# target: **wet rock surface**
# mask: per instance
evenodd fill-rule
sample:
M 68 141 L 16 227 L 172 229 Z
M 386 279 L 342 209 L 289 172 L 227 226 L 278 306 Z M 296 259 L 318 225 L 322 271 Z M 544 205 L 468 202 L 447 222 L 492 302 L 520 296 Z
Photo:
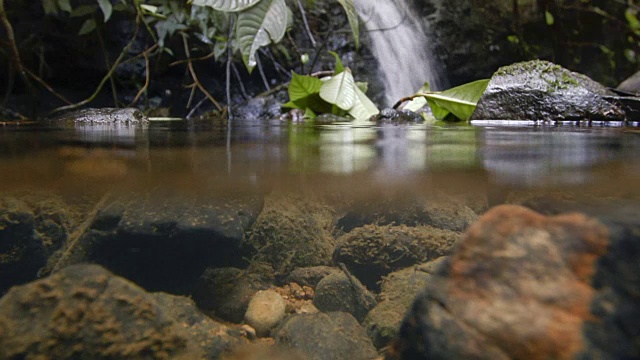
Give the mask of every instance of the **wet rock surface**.
M 191 291 L 194 284 L 207 265 L 228 266 L 242 263 L 242 257 L 247 255 L 242 248 L 241 241 L 245 231 L 251 227 L 262 207 L 262 200 L 259 196 L 233 199 L 218 198 L 205 196 L 181 197 L 157 191 L 135 196 L 116 196 L 109 198 L 99 209 L 88 228 L 73 246 L 69 245 L 50 265 L 53 270 L 77 262 L 92 262 L 100 264 L 150 289 L 177 292 Z
M 80 265 L 67 268 L 51 277 L 13 288 L 0 301 L 0 359 L 32 358 L 51 359 L 89 358 L 96 359 L 109 359 L 118 358 L 141 359 L 151 358 L 194 359 L 202 358 L 202 351 L 179 323 L 145 291 L 124 279 L 115 276 L 97 265 Z
M 409 227 L 404 225 L 396 226 L 389 225 L 383 226 L 367 225 L 355 229 L 339 238 L 334 255 L 335 262 L 342 263 L 370 288 L 375 289 L 381 277 L 391 272 L 405 268 L 449 254 L 455 244 L 460 239 L 460 234 L 452 231 L 439 229 L 428 226 L 421 226 Z
M 271 290 L 266 290 L 262 291 L 258 291 L 253 297 L 249 303 L 244 318 L 246 323 L 255 329 L 257 336 L 264 337 L 268 335 L 270 330 L 277 326 L 284 317 L 285 315 L 286 305 L 285 301 L 278 292 Z
M 276 343 L 292 348 L 304 354 L 306 359 L 315 360 L 330 360 L 351 359 L 356 360 L 373 359 L 377 357 L 377 352 L 364 330 L 353 316 L 347 313 L 339 312 L 331 312 L 303 315 L 294 315 L 285 322 L 276 333 Z
M 52 119 L 49 121 L 53 124 L 62 125 L 71 125 L 79 123 L 84 124 L 106 124 L 123 125 L 144 124 L 148 123 L 148 118 L 143 112 L 135 108 L 89 108 L 68 113 Z
M 48 256 L 61 247 L 77 221 L 78 215 L 72 210 L 68 210 L 66 205 L 59 197 L 32 195 L 34 196 L 1 196 L 0 201 L 0 295 L 4 293 L 10 286 L 24 283 L 36 279 L 38 272 L 46 263 Z
M 350 314 L 356 318 L 359 322 L 363 321 L 366 315 L 377 303 L 374 296 L 357 279 L 347 272 L 335 272 L 325 277 L 318 283 L 313 303 L 321 312 L 345 312 Z
M 628 227 L 607 227 L 597 219 L 574 213 L 547 217 L 520 206 L 505 205 L 494 208 L 481 217 L 468 231 L 451 258 L 436 272 L 414 304 L 404 321 L 399 336 L 394 345 L 397 355 L 388 358 L 436 359 L 453 358 L 579 358 L 586 355 L 604 358 L 631 358 L 639 355 L 638 338 L 640 330 L 620 317 L 626 312 L 626 319 L 637 319 L 638 307 L 629 302 L 634 291 L 639 291 L 638 282 L 629 277 L 630 272 L 638 271 L 637 237 Z
M 470 119 L 555 121 L 562 120 L 625 120 L 625 113 L 619 105 L 608 101 L 603 98 L 614 94 L 601 85 L 584 75 L 572 72 L 560 66 L 549 62 L 536 60 L 514 64 L 500 68 L 493 76 L 485 92 L 479 101 L 476 109 Z

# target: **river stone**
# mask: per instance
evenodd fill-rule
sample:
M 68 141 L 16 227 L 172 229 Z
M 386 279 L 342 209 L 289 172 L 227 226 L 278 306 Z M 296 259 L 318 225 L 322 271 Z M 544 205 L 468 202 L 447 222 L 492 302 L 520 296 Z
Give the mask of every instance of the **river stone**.
M 168 315 L 172 317 L 183 326 L 188 334 L 190 339 L 199 345 L 203 350 L 207 359 L 217 359 L 239 347 L 248 346 L 249 342 L 243 337 L 243 333 L 240 328 L 234 328 L 216 321 L 202 313 L 197 307 L 193 300 L 187 297 L 173 295 L 165 293 L 153 293 L 152 296 L 158 304 L 166 310 Z
M 71 112 L 49 120 L 54 124 L 59 124 L 59 125 L 83 123 L 84 124 L 114 124 L 121 125 L 144 124 L 148 123 L 148 118 L 143 112 L 135 108 L 89 108 Z
M 204 355 L 182 326 L 149 294 L 134 284 L 109 272 L 97 265 L 79 265 L 66 268 L 50 277 L 12 288 L 0 301 L 0 359 L 199 359 Z
M 435 359 L 463 358 L 492 359 L 599 358 L 606 359 L 637 358 L 640 354 L 640 311 L 637 301 L 640 290 L 637 274 L 640 269 L 640 245 L 637 225 L 613 231 L 594 218 L 579 213 L 545 216 L 520 206 L 503 205 L 491 209 L 470 227 L 449 261 L 444 264 L 428 283 L 403 322 L 398 339 L 393 343 L 398 355 L 388 358 Z
M 529 120 L 540 121 L 585 120 L 625 120 L 625 112 L 617 105 L 604 100 L 603 96 L 614 95 L 603 86 L 584 75 L 570 71 L 558 65 L 545 61 L 535 60 L 502 67 L 493 75 L 485 92 L 479 101 L 471 119 L 476 120 Z
M 253 297 L 249 303 L 244 318 L 247 324 L 248 324 L 254 328 L 258 337 L 264 337 L 269 335 L 269 331 L 275 327 L 281 322 L 285 315 L 286 303 L 280 294 L 272 290 L 266 290 L 262 291 L 258 291 Z
M 322 313 L 299 315 L 293 315 L 279 328 L 276 334 L 276 343 L 292 348 L 303 353 L 306 359 L 313 360 L 365 360 L 374 359 L 378 356 L 375 348 L 368 337 L 365 331 L 351 314 L 340 312 L 331 312 L 329 313 Z
M 355 229 L 339 238 L 334 255 L 335 262 L 344 263 L 353 274 L 369 288 L 374 289 L 378 288 L 377 284 L 380 279 L 391 272 L 424 262 L 449 254 L 455 244 L 460 239 L 460 234 L 452 231 L 439 229 L 429 226 L 408 227 L 403 225 L 397 226 L 388 225 L 384 226 L 366 225 Z
M 212 313 L 219 318 L 235 323 L 242 323 L 250 301 L 257 292 L 269 288 L 270 284 L 263 279 L 260 275 L 252 273 L 248 271 L 235 268 L 209 268 L 201 276 L 196 285 L 193 295 L 194 299 L 200 308 Z
M 258 216 L 263 204 L 261 196 L 251 195 L 231 199 L 214 195 L 178 194 L 172 191 L 156 189 L 151 191 L 128 195 L 111 195 L 100 209 L 88 228 L 73 247 L 69 247 L 49 268 L 56 270 L 73 263 L 88 262 L 100 264 L 150 290 L 177 293 L 190 293 L 199 277 L 207 267 L 237 266 L 245 262 L 243 258 L 251 255 L 242 246 L 242 238 Z
M 356 278 L 341 271 L 329 274 L 320 281 L 315 290 L 315 295 L 313 303 L 317 309 L 323 312 L 347 312 L 354 316 L 359 322 L 363 321 L 366 315 L 376 304 L 375 298 Z
M 319 282 L 323 278 L 331 273 L 342 271 L 339 269 L 334 267 L 326 266 L 314 266 L 312 267 L 307 267 L 297 268 L 290 272 L 286 279 L 285 283 L 294 283 L 315 288 Z
M 413 301 L 418 294 L 426 285 L 432 276 L 428 271 L 432 263 L 442 264 L 445 257 L 440 258 L 421 266 L 412 267 L 394 272 L 383 278 L 381 286 L 381 292 L 378 297 L 380 301 L 368 314 L 363 324 L 368 334 L 377 348 L 380 349 L 388 345 L 391 341 L 398 333 L 403 317 L 411 307 Z
M 305 267 L 331 264 L 335 241 L 331 233 L 334 227 L 334 210 L 313 194 L 298 194 L 276 191 L 265 198 L 264 208 L 258 217 L 249 235 L 246 239 L 246 244 L 254 248 L 257 253 L 255 260 L 266 263 L 271 265 L 277 274 L 285 274 L 298 267 Z

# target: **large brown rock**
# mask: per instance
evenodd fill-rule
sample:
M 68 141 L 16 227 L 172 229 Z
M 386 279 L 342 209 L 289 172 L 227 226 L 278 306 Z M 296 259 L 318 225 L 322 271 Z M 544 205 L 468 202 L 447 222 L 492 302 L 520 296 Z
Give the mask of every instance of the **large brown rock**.
M 202 350 L 191 340 L 188 332 L 149 294 L 134 284 L 95 265 L 79 265 L 68 267 L 47 278 L 24 285 L 13 287 L 0 301 L 0 359 L 39 359 L 44 360 L 81 359 L 203 359 Z
M 609 244 L 609 230 L 597 220 L 577 213 L 547 217 L 520 206 L 504 205 L 493 208 L 470 227 L 448 263 L 442 266 L 417 299 L 404 321 L 394 347 L 396 353 L 388 358 L 433 359 L 465 358 L 488 359 L 565 359 L 579 357 L 597 345 L 592 342 L 593 336 L 584 333 L 585 329 L 610 316 L 601 317 L 593 313 L 592 306 L 608 291 L 596 289 L 593 284 L 599 258 L 606 254 Z M 621 336 L 620 344 L 630 343 Z M 627 347 L 626 357 L 634 353 Z M 632 305 L 629 314 L 637 314 Z

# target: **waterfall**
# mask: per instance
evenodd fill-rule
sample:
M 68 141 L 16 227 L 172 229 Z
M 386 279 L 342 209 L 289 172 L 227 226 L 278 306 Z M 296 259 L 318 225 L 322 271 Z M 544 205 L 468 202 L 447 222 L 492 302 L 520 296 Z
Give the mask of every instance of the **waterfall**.
M 359 15 L 367 30 L 371 43 L 373 53 L 379 63 L 380 73 L 385 89 L 385 105 L 390 106 L 403 97 L 411 95 L 423 85 L 425 81 L 429 82 L 433 90 L 441 90 L 447 86 L 445 78 L 431 53 L 429 43 L 429 27 L 426 21 L 416 16 L 411 10 L 406 0 L 356 0 L 355 5 Z

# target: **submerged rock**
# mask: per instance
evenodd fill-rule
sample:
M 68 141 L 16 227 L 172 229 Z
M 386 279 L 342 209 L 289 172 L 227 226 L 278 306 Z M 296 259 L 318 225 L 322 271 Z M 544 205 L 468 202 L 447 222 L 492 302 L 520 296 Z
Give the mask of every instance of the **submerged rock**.
M 320 313 L 291 316 L 278 330 L 276 337 L 276 343 L 289 347 L 304 354 L 304 359 L 315 360 L 340 360 L 344 359 L 355 360 L 368 360 L 377 358 L 377 352 L 363 329 L 352 315 L 342 312 L 332 312 L 328 313 Z
M 356 279 L 352 276 L 344 272 L 336 272 L 328 275 L 319 282 L 315 290 L 315 296 L 312 302 L 318 310 L 325 312 L 345 312 L 351 314 L 361 323 L 367 314 L 377 303 L 374 296 Z
M 203 352 L 184 329 L 169 313 L 168 309 L 158 304 L 152 296 L 134 284 L 112 274 L 97 265 L 80 265 L 67 268 L 47 278 L 12 288 L 0 301 L 0 359 L 168 359 L 199 359 L 203 357 Z
M 602 97 L 614 95 L 603 86 L 584 75 L 570 71 L 558 65 L 545 61 L 536 60 L 518 63 L 500 68 L 493 76 L 484 94 L 479 101 L 471 119 L 476 120 L 488 119 L 493 120 L 529 120 L 540 121 L 577 120 L 625 120 L 625 114 L 619 105 L 607 101 Z
M 414 227 L 389 225 L 385 226 L 368 225 L 355 229 L 340 238 L 334 254 L 335 261 L 344 263 L 350 271 L 368 287 L 373 289 L 377 288 L 377 282 L 385 275 L 391 272 L 446 255 L 450 253 L 454 245 L 460 239 L 460 234 L 452 231 L 439 229 L 429 226 L 418 226 Z
M 389 355 L 388 359 L 440 359 L 459 358 L 498 359 L 525 358 L 530 359 L 595 357 L 606 359 L 635 358 L 640 355 L 639 336 L 640 307 L 637 302 L 640 286 L 636 276 L 628 276 L 639 271 L 640 246 L 634 229 L 618 229 L 613 233 L 598 220 L 576 213 L 546 217 L 521 206 L 503 205 L 491 209 L 470 227 L 449 261 L 436 272 L 414 304 L 404 321 L 394 347 L 397 355 Z
M 266 290 L 262 291 L 258 291 L 253 297 L 249 303 L 244 317 L 247 324 L 254 328 L 258 337 L 264 337 L 268 335 L 271 329 L 275 328 L 282 320 L 284 318 L 286 305 L 285 301 L 278 292 L 271 290 Z

